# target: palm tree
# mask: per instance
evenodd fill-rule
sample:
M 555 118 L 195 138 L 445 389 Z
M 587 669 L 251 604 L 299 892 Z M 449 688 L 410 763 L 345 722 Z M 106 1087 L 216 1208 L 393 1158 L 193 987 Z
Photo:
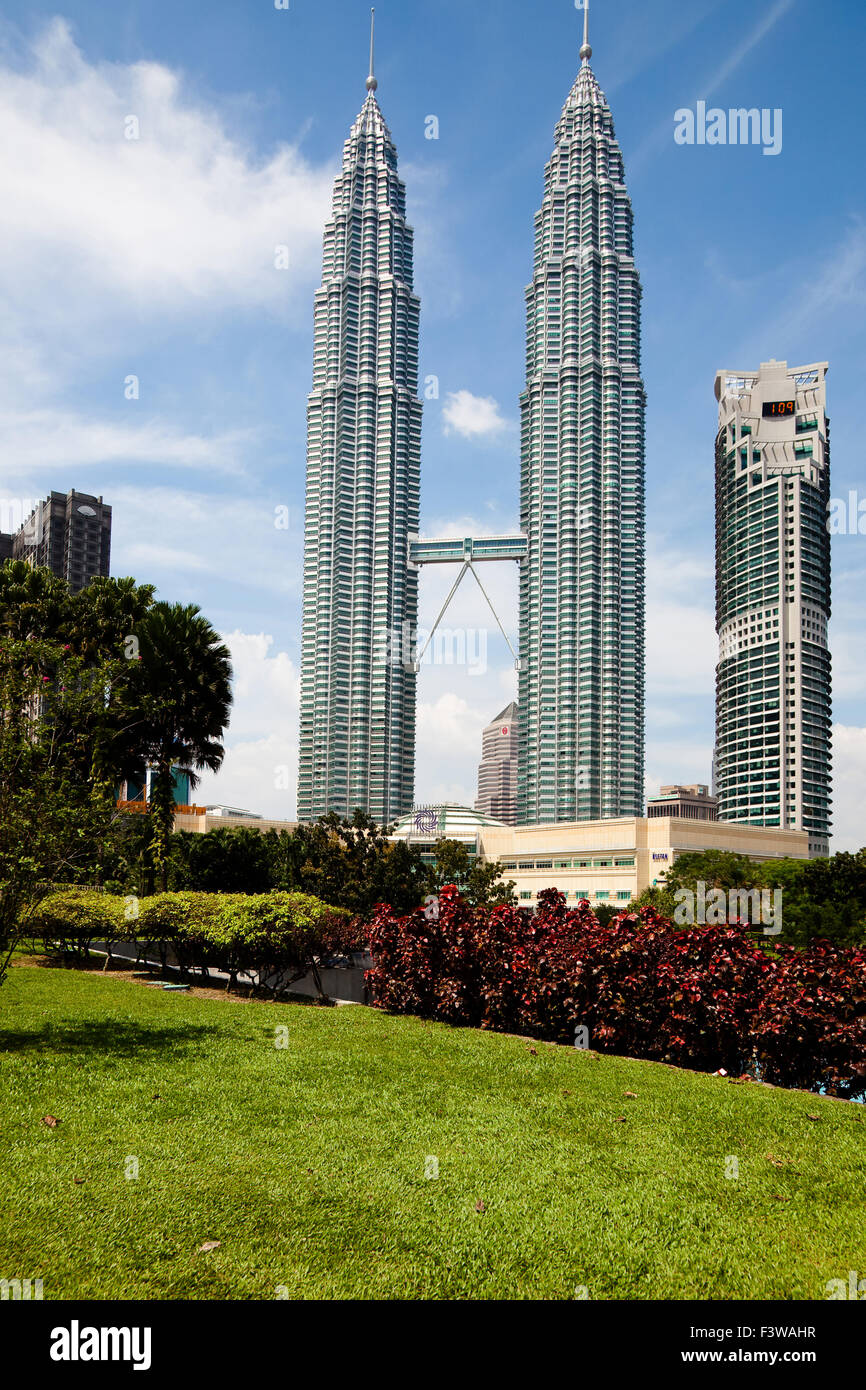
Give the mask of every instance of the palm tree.
M 173 767 L 189 772 L 191 788 L 198 784 L 197 770 L 218 771 L 224 757 L 223 735 L 232 705 L 230 652 L 197 606 L 158 602 L 152 605 L 134 630 L 138 641 L 138 668 L 130 687 L 139 722 L 136 741 L 152 771 L 150 807 L 154 831 L 152 850 L 154 867 L 160 875 L 163 892 L 167 883 L 167 857 L 174 812 Z

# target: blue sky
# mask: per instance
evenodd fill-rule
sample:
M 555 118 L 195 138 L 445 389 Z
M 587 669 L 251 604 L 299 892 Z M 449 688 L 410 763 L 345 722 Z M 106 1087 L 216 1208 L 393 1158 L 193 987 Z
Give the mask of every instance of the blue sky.
M 343 141 L 364 97 L 370 6 L 358 0 L 222 3 L 66 3 L 56 9 L 8 0 L 0 26 L 2 211 L 0 436 L 3 506 L 67 487 L 100 493 L 114 506 L 113 572 L 157 583 L 161 598 L 198 602 L 231 644 L 238 677 L 224 772 L 204 782 L 197 799 L 223 800 L 289 819 L 294 813 L 306 398 L 311 372 L 312 294 L 320 278 L 321 233 Z M 693 0 L 593 0 L 593 68 L 610 101 L 636 215 L 636 254 L 644 288 L 644 372 L 648 393 L 648 784 L 709 779 L 716 647 L 713 620 L 713 380 L 718 367 L 750 369 L 773 356 L 795 364 L 828 359 L 834 495 L 866 497 L 862 434 L 866 290 L 862 75 L 866 61 L 866 12 L 860 0 Z M 397 144 L 416 241 L 416 284 L 422 298 L 421 373 L 439 378 L 440 398 L 424 403 L 422 531 L 492 532 L 516 527 L 519 453 L 516 427 L 524 354 L 523 290 L 531 272 L 533 225 L 556 119 L 577 71 L 583 17 L 570 0 L 525 6 L 510 0 L 382 0 L 377 6 L 379 99 Z M 420 689 L 417 800 L 472 801 L 482 726 L 511 698 L 516 685 L 508 651 L 470 586 L 455 599 L 450 625 L 489 630 L 487 671 L 425 666 Z M 866 535 L 834 538 L 836 848 L 864 844 L 859 807 L 866 771 L 863 589 L 866 578 Z M 783 146 L 775 158 L 752 146 L 679 146 L 673 139 L 675 110 L 697 103 L 783 110 Z M 485 572 L 509 631 L 517 632 L 516 568 Z M 434 616 L 451 576 L 422 574 L 422 624 Z M 275 246 L 288 246 L 289 269 L 274 268 Z M 273 525 L 278 506 L 288 507 L 288 530 Z M 137 118 L 139 139 L 125 139 L 129 115 Z M 138 378 L 138 399 L 125 398 L 128 377 Z M 440 138 L 424 138 L 435 115 Z

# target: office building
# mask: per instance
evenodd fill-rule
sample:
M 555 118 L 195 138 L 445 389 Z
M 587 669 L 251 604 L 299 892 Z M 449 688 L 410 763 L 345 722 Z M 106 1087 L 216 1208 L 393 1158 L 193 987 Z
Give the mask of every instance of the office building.
M 6 559 L 24 560 L 36 567 L 46 568 L 67 582 L 72 592 L 78 592 L 96 576 L 108 576 L 110 568 L 111 526 L 112 510 L 101 498 L 72 490 L 67 493 L 52 491 L 44 502 L 40 503 L 14 535 L 0 534 L 0 564 Z
M 827 518 L 830 489 L 829 423 L 826 412 L 826 362 L 788 369 L 787 363 L 773 360 L 754 371 L 719 371 L 714 385 L 720 420 L 716 444 L 716 602 L 718 639 L 715 770 L 720 820 L 808 832 L 811 854 L 820 856 L 829 853 L 831 788 L 831 666 L 827 630 L 830 613 L 830 541 Z
M 648 818 L 670 817 L 706 821 L 718 821 L 718 805 L 717 798 L 710 794 L 709 788 L 704 784 L 661 786 L 658 797 L 648 798 L 647 813 Z
M 478 771 L 478 793 L 474 809 L 512 826 L 516 821 L 519 710 L 516 702 L 511 702 L 482 732 L 482 757 Z

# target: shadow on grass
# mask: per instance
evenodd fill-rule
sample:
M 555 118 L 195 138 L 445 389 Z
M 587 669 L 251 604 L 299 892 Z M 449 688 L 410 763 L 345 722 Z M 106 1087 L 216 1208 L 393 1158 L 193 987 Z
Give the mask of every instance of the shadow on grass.
M 151 1026 L 131 1021 L 95 1020 L 72 1024 L 45 1024 L 35 1028 L 0 1029 L 0 1054 L 29 1051 L 59 1053 L 99 1053 L 124 1057 L 140 1056 L 149 1053 L 184 1050 L 200 1043 L 219 1030 L 216 1025 L 179 1023 L 171 1027 Z

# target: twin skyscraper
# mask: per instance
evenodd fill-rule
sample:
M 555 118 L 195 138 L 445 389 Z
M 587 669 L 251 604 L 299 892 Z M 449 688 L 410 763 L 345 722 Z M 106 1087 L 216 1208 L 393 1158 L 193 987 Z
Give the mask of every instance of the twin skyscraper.
M 520 563 L 518 824 L 535 824 L 642 815 L 644 799 L 644 668 L 645 396 L 641 373 L 641 287 L 633 256 L 632 211 L 610 110 L 591 68 L 586 11 L 580 70 L 560 116 L 535 224 L 535 258 L 527 296 L 526 386 L 521 398 L 520 536 L 453 542 L 454 554 L 418 541 L 422 405 L 418 392 L 420 303 L 413 290 L 413 243 L 394 143 L 377 101 L 372 46 L 366 101 L 347 138 L 324 238 L 323 281 L 316 294 L 313 388 L 309 398 L 304 572 L 298 817 L 308 822 L 331 810 L 349 816 L 358 806 L 384 825 L 413 808 L 417 662 L 393 635 L 417 631 L 419 566 L 432 558 L 464 563 L 504 558 Z

